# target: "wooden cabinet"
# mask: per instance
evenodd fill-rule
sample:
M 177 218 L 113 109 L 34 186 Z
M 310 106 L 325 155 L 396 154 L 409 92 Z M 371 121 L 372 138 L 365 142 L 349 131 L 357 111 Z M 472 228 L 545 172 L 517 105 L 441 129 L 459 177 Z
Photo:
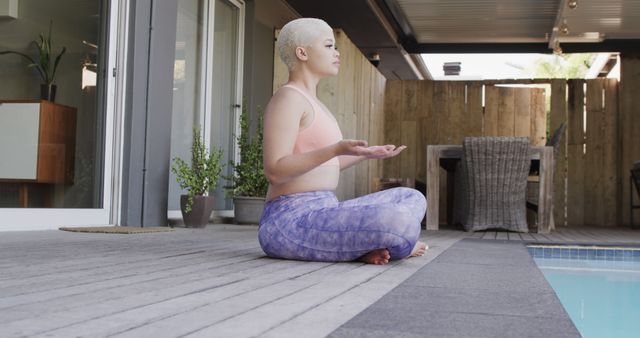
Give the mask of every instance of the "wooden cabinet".
M 76 120 L 76 108 L 43 100 L 39 101 L 0 101 L 0 181 L 8 181 L 30 183 L 65 184 L 72 184 L 74 178 Z

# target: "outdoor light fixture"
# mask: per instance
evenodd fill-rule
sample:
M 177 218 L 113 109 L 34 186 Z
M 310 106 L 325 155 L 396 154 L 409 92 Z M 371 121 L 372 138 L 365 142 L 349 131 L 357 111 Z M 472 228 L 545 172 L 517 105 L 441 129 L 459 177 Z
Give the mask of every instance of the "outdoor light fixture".
M 562 54 L 562 49 L 559 43 L 593 43 L 602 42 L 605 37 L 604 33 L 598 32 L 588 32 L 574 31 L 572 32 L 567 22 L 566 7 L 572 10 L 578 7 L 578 0 L 560 0 L 560 4 L 556 16 L 555 21 L 550 34 L 546 34 L 545 37 L 548 42 L 548 48 L 552 50 L 554 54 Z M 612 20 L 612 24 L 616 24 L 616 22 Z
M 569 26 L 567 24 L 566 19 L 564 19 L 563 23 L 560 27 L 559 30 L 562 34 L 567 35 L 569 34 L 570 30 L 569 31 Z
M 380 57 L 379 53 L 371 53 L 368 59 L 371 63 L 373 66 L 377 68 L 380 62 Z

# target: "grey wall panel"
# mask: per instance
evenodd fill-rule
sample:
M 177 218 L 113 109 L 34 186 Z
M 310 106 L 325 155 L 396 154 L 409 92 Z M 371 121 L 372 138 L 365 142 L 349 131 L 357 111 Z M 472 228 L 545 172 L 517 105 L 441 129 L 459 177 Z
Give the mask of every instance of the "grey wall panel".
M 142 220 L 143 180 L 145 139 L 148 72 L 149 56 L 149 45 L 151 9 L 152 0 L 139 0 L 131 3 L 130 14 L 130 35 L 128 54 L 128 67 L 125 71 L 127 84 L 126 103 L 124 123 L 123 179 L 122 204 L 122 218 L 119 223 L 124 225 L 141 226 Z
M 299 16 L 295 13 L 280 0 L 247 0 L 245 4 L 245 31 L 244 74 L 243 91 L 252 121 L 256 120 L 258 112 L 258 106 L 264 109 L 273 93 L 274 37 L 275 28 L 280 28 L 289 21 Z M 252 124 L 251 134 L 256 133 Z
M 175 42 L 177 2 L 172 0 L 140 0 L 132 4 L 132 28 L 130 46 L 130 69 L 127 70 L 129 87 L 128 87 L 125 123 L 125 149 L 124 156 L 122 214 L 121 224 L 136 226 L 161 226 L 167 224 L 167 205 L 170 147 L 171 114 L 173 87 L 173 68 L 175 52 Z
M 154 0 L 152 10 L 152 25 L 150 41 L 149 73 L 146 130 L 145 164 L 143 210 L 143 226 L 150 226 L 167 225 L 168 184 L 170 165 L 170 144 L 173 98 L 173 75 L 175 55 L 177 4 L 176 0 Z

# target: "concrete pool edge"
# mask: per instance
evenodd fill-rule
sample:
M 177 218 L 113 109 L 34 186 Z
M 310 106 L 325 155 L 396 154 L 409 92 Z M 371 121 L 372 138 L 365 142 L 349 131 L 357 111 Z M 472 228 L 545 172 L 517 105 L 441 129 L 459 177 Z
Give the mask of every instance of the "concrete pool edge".
M 550 336 L 581 337 L 555 293 L 533 260 L 526 246 L 529 242 L 479 239 L 463 239 L 455 244 L 369 307 L 333 332 L 330 336 L 337 337 L 357 336 L 378 337 L 393 335 L 453 337 L 474 336 L 515 336 L 546 337 Z

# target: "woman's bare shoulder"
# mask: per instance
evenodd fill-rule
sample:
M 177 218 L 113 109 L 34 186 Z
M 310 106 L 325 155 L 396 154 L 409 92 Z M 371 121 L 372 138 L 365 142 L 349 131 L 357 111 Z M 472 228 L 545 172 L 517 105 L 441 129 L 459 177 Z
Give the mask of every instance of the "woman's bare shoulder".
M 301 115 L 308 111 L 312 107 L 308 101 L 303 95 L 294 89 L 286 87 L 282 87 L 276 91 L 270 100 L 266 108 L 265 113 L 269 113 L 270 111 L 274 111 L 290 113 Z

